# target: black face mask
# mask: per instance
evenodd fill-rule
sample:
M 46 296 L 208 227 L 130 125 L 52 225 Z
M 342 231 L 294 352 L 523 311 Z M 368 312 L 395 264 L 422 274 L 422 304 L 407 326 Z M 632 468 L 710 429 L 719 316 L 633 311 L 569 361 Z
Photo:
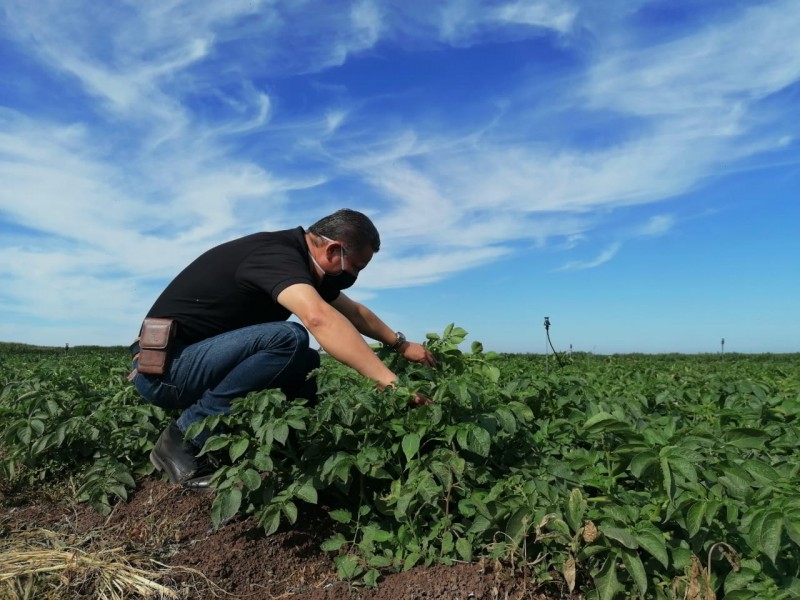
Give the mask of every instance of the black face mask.
M 342 248 L 341 252 L 342 266 L 342 272 L 335 274 L 331 274 L 324 271 L 314 258 L 309 251 L 309 254 L 312 261 L 323 274 L 318 288 L 321 294 L 341 291 L 350 287 L 356 282 L 357 276 L 350 273 L 344 270 L 344 254 Z
M 331 274 L 325 273 L 320 284 L 320 291 L 342 291 L 352 286 L 358 278 L 345 270 L 340 273 L 336 274 Z

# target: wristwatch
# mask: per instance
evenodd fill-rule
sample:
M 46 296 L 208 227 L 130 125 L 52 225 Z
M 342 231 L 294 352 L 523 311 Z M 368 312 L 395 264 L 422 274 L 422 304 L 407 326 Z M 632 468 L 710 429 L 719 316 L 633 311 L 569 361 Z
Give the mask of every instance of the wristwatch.
M 395 341 L 388 348 L 393 351 L 398 351 L 401 346 L 407 341 L 405 335 L 401 332 L 395 332 L 396 337 Z

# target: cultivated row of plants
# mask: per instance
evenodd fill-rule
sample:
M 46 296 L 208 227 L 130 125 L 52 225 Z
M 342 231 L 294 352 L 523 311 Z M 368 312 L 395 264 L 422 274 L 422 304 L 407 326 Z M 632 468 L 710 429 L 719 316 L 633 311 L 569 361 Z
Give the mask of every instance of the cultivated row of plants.
M 279 391 L 258 392 L 236 402 L 230 416 L 209 419 L 189 432 L 213 431 L 203 451 L 223 462 L 212 480 L 216 490 L 211 517 L 216 527 L 239 514 L 252 515 L 268 534 L 296 521 L 303 503 L 328 505 L 337 531 L 322 547 L 334 554 L 341 577 L 373 584 L 388 570 L 409 569 L 416 565 L 485 559 L 531 571 L 536 580 L 599 598 L 800 598 L 800 361 L 795 357 L 613 357 L 573 356 L 563 368 L 545 370 L 542 357 L 486 354 L 478 342 L 462 353 L 465 330 L 450 325 L 442 334 L 429 334 L 427 344 L 439 361 L 436 369 L 408 363 L 390 353 L 382 356 L 402 379 L 397 391 L 379 392 L 353 372 L 329 360 L 318 373 L 320 391 L 318 404 L 286 400 Z M 140 402 L 121 381 L 126 369 L 99 358 L 62 359 L 54 372 L 51 359 L 29 369 L 4 370 L 0 400 L 1 464 L 7 478 L 36 478 L 51 473 L 79 472 L 82 498 L 107 511 L 113 495 L 124 499 L 136 476 L 151 472 L 146 454 L 169 416 Z M 414 390 L 433 398 L 432 405 L 408 408 Z

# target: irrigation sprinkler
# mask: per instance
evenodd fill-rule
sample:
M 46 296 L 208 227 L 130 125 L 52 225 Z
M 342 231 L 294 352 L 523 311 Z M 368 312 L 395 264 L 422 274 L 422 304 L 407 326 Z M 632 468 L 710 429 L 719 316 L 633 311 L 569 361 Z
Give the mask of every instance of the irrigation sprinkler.
M 562 361 L 552 344 L 549 334 L 550 322 L 549 317 L 545 316 L 544 319 L 544 325 L 546 334 L 545 357 L 546 374 L 550 373 L 549 372 L 548 357 L 548 344 L 554 355 L 559 366 L 563 366 Z
M 546 374 L 549 374 L 548 355 L 549 351 L 548 347 L 550 322 L 548 316 L 544 316 L 544 327 L 546 332 L 545 347 L 545 360 Z

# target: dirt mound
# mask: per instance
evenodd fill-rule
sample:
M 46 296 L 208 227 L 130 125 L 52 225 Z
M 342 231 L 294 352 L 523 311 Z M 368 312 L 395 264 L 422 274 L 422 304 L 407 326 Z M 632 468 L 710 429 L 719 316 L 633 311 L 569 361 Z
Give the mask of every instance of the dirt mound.
M 201 572 L 208 580 L 199 585 L 197 578 L 180 570 L 174 576 L 175 587 L 187 598 L 232 598 L 299 600 L 453 600 L 538 599 L 567 597 L 555 586 L 548 588 L 549 596 L 522 576 L 516 577 L 508 570 L 493 570 L 477 563 L 446 566 L 417 567 L 407 572 L 385 574 L 376 590 L 354 586 L 338 580 L 332 554 L 320 551 L 319 546 L 331 533 L 332 522 L 323 507 L 304 507 L 293 528 L 266 537 L 253 519 L 237 519 L 214 531 L 209 518 L 213 495 L 186 491 L 159 480 L 149 478 L 141 481 L 127 502 L 119 502 L 108 517 L 100 515 L 84 504 L 68 505 L 42 499 L 22 498 L 5 499 L 1 524 L 4 531 L 45 528 L 91 539 L 94 545 L 109 547 L 123 546 L 132 553 L 143 553 L 166 565 L 185 567 Z

